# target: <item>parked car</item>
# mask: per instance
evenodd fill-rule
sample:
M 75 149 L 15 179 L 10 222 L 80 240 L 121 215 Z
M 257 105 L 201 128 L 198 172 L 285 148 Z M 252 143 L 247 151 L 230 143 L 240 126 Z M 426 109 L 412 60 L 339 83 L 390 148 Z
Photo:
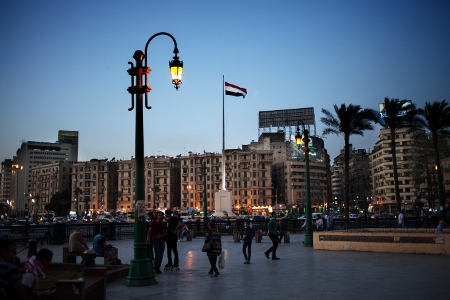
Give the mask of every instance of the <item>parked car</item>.
M 211 219 L 209 220 L 215 220 L 217 222 L 226 222 L 227 220 L 216 216 L 212 216 L 212 214 L 209 218 Z
M 66 218 L 62 217 L 54 217 L 53 219 L 53 223 L 64 223 L 66 222 Z
M 99 221 L 102 222 L 117 222 L 117 220 L 113 217 L 110 215 L 106 215 L 102 214 L 100 215 L 99 216 Z
M 91 215 L 87 215 L 83 217 L 82 222 L 85 223 L 92 223 L 92 219 Z
M 190 219 L 186 217 L 181 217 L 180 220 L 184 223 L 190 222 Z
M 253 215 L 255 216 L 252 216 L 251 220 L 254 221 L 264 221 L 267 219 L 263 216 L 257 215 Z
M 73 214 L 70 214 L 68 218 L 67 217 L 67 222 L 70 223 L 76 223 L 77 221 L 77 215 Z
M 116 217 L 114 218 L 117 223 L 128 223 L 124 218 Z

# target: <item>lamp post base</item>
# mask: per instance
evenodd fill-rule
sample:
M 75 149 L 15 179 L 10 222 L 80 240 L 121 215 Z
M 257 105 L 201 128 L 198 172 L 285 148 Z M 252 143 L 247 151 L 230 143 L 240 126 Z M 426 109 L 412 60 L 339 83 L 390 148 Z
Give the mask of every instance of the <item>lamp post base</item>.
M 137 287 L 148 286 L 157 284 L 154 274 L 150 274 L 150 270 L 152 270 L 151 259 L 132 259 L 130 263 L 130 267 L 128 275 L 126 279 L 125 285 L 129 287 Z
M 312 232 L 308 232 L 308 229 L 306 233 L 305 232 L 304 243 L 303 241 L 304 247 L 313 247 L 313 234 Z

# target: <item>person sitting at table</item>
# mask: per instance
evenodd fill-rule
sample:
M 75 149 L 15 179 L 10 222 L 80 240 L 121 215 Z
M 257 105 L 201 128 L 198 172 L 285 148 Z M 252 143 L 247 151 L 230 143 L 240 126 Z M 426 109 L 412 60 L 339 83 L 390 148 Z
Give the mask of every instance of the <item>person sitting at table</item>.
M 81 228 L 76 228 L 74 232 L 69 236 L 69 242 L 68 249 L 69 253 L 85 253 L 83 252 L 89 249 L 89 248 L 82 235 L 82 231 Z
M 98 255 L 96 256 L 104 257 L 104 253 L 106 249 L 108 249 L 112 248 L 112 244 L 106 244 L 106 238 L 108 233 L 108 229 L 106 228 L 102 228 L 100 233 L 95 236 L 93 240 L 92 250 Z

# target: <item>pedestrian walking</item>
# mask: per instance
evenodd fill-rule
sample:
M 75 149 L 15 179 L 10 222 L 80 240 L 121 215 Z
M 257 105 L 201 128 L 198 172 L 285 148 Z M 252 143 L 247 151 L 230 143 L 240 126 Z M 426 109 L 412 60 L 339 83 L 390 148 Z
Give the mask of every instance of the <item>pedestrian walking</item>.
M 404 226 L 404 215 L 402 211 L 399 211 L 399 213 L 397 217 L 398 219 L 398 226 L 399 228 L 403 228 Z
M 243 244 L 243 252 L 245 260 L 244 264 L 250 264 L 251 254 L 252 238 L 253 240 L 254 234 L 253 229 L 249 226 L 249 222 L 245 220 L 244 224 L 243 237 L 242 236 Z
M 166 223 L 163 218 L 163 212 L 157 212 L 155 221 L 151 222 L 149 232 L 151 239 L 154 251 L 155 258 L 155 274 L 162 274 L 160 269 L 165 249 L 165 239 L 167 232 L 167 227 Z
M 334 229 L 334 213 L 332 212 L 330 212 L 327 219 L 327 230 L 329 231 L 333 231 Z
M 182 225 L 180 219 L 172 215 L 174 213 L 170 210 L 166 210 L 165 213 L 167 220 L 166 219 L 167 227 L 166 243 L 167 245 L 167 253 L 168 263 L 165 265 L 164 270 L 171 270 L 174 268 L 178 270 L 179 268 L 179 259 L 177 247 L 178 234 L 178 230 L 181 229 Z M 174 255 L 174 261 L 172 261 L 172 251 Z
M 323 220 L 321 216 L 322 215 L 317 215 L 317 219 L 315 223 L 316 226 L 316 230 L 319 231 L 323 231 Z
M 152 242 L 150 227 L 152 222 L 155 222 L 155 218 L 156 219 L 153 213 L 154 212 L 148 212 L 148 217 L 146 220 L 146 234 L 147 254 L 147 258 L 151 259 L 152 261 L 153 264 L 154 262 L 154 254 Z
M 278 245 L 278 240 L 276 226 L 277 222 L 275 217 L 276 213 L 272 211 L 271 216 L 271 217 L 267 225 L 267 231 L 268 235 L 272 242 L 272 247 L 270 248 L 265 252 L 264 251 L 265 256 L 269 259 L 269 254 L 272 253 L 272 260 L 277 260 L 281 259 L 277 257 L 276 253 Z
M 285 228 L 283 224 L 283 221 L 279 220 L 281 221 L 278 221 L 277 227 L 277 231 L 278 243 L 281 243 L 283 238 L 284 238 L 285 232 Z
M 210 265 L 210 269 L 207 274 L 214 274 L 215 277 L 219 276 L 219 272 L 216 265 L 218 256 L 220 256 L 222 252 L 221 236 L 215 226 L 215 221 L 213 220 L 212 219 L 208 225 L 208 232 L 206 233 L 205 242 L 209 243 L 212 238 L 212 247 L 207 253 Z
M 438 225 L 435 230 L 435 233 L 443 233 L 444 225 L 445 227 L 445 222 L 444 220 L 440 220 L 439 224 Z

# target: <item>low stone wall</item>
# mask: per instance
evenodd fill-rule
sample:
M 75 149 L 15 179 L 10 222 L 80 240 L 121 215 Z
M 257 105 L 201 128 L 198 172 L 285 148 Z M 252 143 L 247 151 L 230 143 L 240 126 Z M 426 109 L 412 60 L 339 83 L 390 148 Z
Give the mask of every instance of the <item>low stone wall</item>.
M 450 231 L 445 231 L 441 234 L 432 233 L 421 229 L 392 229 L 388 231 L 381 231 L 374 229 L 362 229 L 358 230 L 323 232 L 313 232 L 313 245 L 314 249 L 323 250 L 340 250 L 378 252 L 406 253 L 415 254 L 435 254 L 450 255 Z

